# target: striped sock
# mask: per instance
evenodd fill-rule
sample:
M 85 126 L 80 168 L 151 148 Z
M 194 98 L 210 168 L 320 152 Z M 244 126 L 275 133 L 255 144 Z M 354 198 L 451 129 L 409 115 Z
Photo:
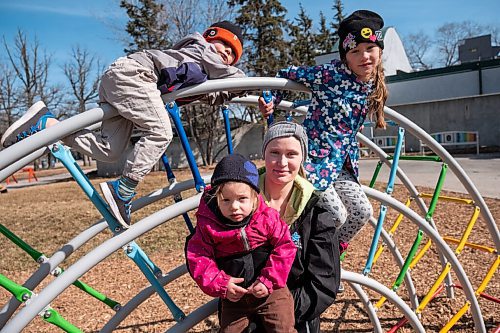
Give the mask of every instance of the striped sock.
M 127 177 L 123 176 L 122 175 L 118 182 L 118 192 L 121 197 L 125 199 L 128 199 L 134 196 L 135 192 L 135 188 L 137 187 L 138 183 L 138 181 L 136 181 Z

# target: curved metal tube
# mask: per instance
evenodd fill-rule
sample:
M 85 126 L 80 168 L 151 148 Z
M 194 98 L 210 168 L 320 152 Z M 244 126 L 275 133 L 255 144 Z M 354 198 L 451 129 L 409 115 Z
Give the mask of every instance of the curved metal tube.
M 2 181 L 10 175 L 14 173 L 42 156 L 46 153 L 47 147 L 43 147 L 39 149 L 14 162 L 5 168 L 0 170 L 0 181 Z M 101 121 L 97 123 L 92 125 L 86 128 L 89 130 L 94 130 L 100 127 Z M 87 111 L 90 112 L 91 110 Z
M 90 126 L 104 119 L 110 118 L 116 115 L 116 110 L 107 104 L 103 104 L 100 108 L 95 108 L 79 114 L 63 121 L 43 131 L 37 133 L 1 151 L 0 152 L 0 175 L 0 179 L 5 179 L 3 169 L 7 166 L 24 157 L 64 137 L 83 128 Z
M 0 182 L 5 180 L 5 179 L 19 170 L 25 166 L 29 164 L 46 153 L 47 149 L 46 147 L 43 147 L 29 154 L 13 163 L 1 170 L 0 171 Z
M 417 205 L 425 217 L 427 214 L 428 210 L 424 200 L 419 196 L 418 191 L 400 167 L 398 166 L 396 172 L 397 176 L 401 181 L 406 188 L 410 193 L 412 199 L 416 201 Z M 387 154 L 383 150 L 361 133 L 358 133 L 357 138 L 378 155 L 380 160 L 390 168 L 392 166 L 392 162 L 387 159 Z M 452 284 L 453 286 L 452 278 L 449 272 L 446 277 L 446 288 L 448 297 L 452 298 L 454 294 Z M 442 267 L 445 268 L 447 261 L 445 257 L 442 252 L 438 248 L 438 256 Z M 439 235 L 439 231 L 432 217 L 429 222 Z
M 174 204 L 155 213 L 134 224 L 127 230 L 107 240 L 81 258 L 50 283 L 28 304 L 15 315 L 3 328 L 2 332 L 16 332 L 21 330 L 28 325 L 31 320 L 46 306 L 52 301 L 77 279 L 89 270 L 121 247 L 147 232 L 167 221 L 172 219 L 186 211 L 191 210 L 197 207 L 201 196 L 201 193 Z
M 440 249 L 450 263 L 462 286 L 467 299 L 471 302 L 471 309 L 474 320 L 476 331 L 486 333 L 484 322 L 479 305 L 472 286 L 461 264 L 458 260 L 454 252 L 432 227 L 421 217 L 402 203 L 387 195 L 378 191 L 365 186 L 362 187 L 367 196 L 387 205 L 395 209 L 406 217 L 414 222 L 433 242 L 436 247 Z
M 80 129 L 117 114 L 109 105 L 104 104 L 101 108 L 97 108 L 78 115 L 64 121 L 59 124 L 32 136 L 15 145 L 15 151 L 10 147 L 0 152 L 0 179 L 4 179 L 11 174 L 12 164 L 19 160 L 26 161 L 34 156 L 47 145 Z M 115 247 L 117 242 L 124 241 L 123 245 L 136 237 L 130 238 L 140 230 L 144 229 L 146 224 L 152 226 L 140 234 L 146 232 L 164 222 L 159 221 L 158 213 L 165 211 L 165 215 L 169 216 L 174 213 L 167 208 L 144 219 L 144 223 L 134 225 L 126 232 L 103 243 L 73 265 L 62 275 L 44 289 L 36 299 L 18 313 L 10 323 L 4 329 L 26 322 L 25 327 L 43 307 L 39 308 L 42 303 L 48 300 L 47 304 L 75 280 L 94 265 L 89 266 L 86 271 L 80 272 L 94 260 L 88 256 L 103 247 L 107 250 Z M 495 222 L 482 197 L 458 163 L 436 142 L 424 131 L 403 116 L 386 107 L 385 111 L 388 118 L 397 122 L 418 138 L 424 142 L 447 163 L 479 206 L 487 224 L 497 249 L 500 250 L 500 236 Z M 207 81 L 203 84 L 183 89 L 175 93 L 163 96 L 164 100 L 168 102 L 177 98 L 206 93 L 221 90 L 278 89 L 309 91 L 303 86 L 285 79 L 267 78 L 247 78 L 245 79 L 231 79 Z M 451 262 L 452 266 L 464 287 L 464 291 L 471 304 L 476 330 L 484 332 L 484 323 L 480 314 L 480 310 L 469 281 L 454 254 L 439 236 L 437 232 L 430 229 L 428 225 L 417 219 L 418 215 L 395 200 L 391 198 L 390 202 L 394 201 L 391 206 L 403 206 L 400 211 L 413 216 L 412 220 L 434 241 L 438 248 Z M 364 191 L 376 197 L 382 195 L 379 200 L 389 200 L 381 193 L 368 188 Z M 55 286 L 56 281 L 70 281 L 69 285 Z M 195 196 L 171 207 L 190 202 Z M 76 276 L 72 281 L 69 272 Z
M 376 310 L 373 305 L 368 296 L 361 287 L 357 284 L 350 282 L 348 282 L 349 285 L 354 291 L 363 304 L 367 312 L 374 329 L 374 332 L 380 332 L 380 333 L 384 332 L 381 326 L 380 321 L 376 314 Z
M 121 308 L 106 324 L 99 332 L 111 332 L 133 311 L 141 304 L 150 297 L 154 293 L 156 292 L 154 288 L 151 285 L 141 291 L 124 305 Z M 158 282 L 163 286 L 173 281 L 188 272 L 185 264 L 175 268 L 169 272 L 158 279 Z
M 425 217 L 428 211 L 424 200 L 419 196 L 419 192 L 401 168 L 398 165 L 396 172 L 397 176 L 410 193 L 411 197 L 416 201 L 417 205 Z M 380 160 L 390 168 L 392 167 L 392 161 L 388 160 L 385 152 L 372 141 L 359 132 L 356 137 L 364 144 L 377 154 Z M 281 101 L 277 107 L 289 111 L 294 111 L 305 116 L 308 107 L 302 106 L 295 108 L 292 102 L 286 101 Z M 259 96 L 247 96 L 245 97 L 235 98 L 231 100 L 231 102 L 249 105 L 257 105 Z M 449 297 L 453 297 L 452 281 L 451 274 L 447 274 L 446 280 L 447 284 L 447 292 Z M 415 291 L 412 284 L 409 289 L 410 297 L 415 310 L 418 305 L 418 300 L 416 295 L 411 293 Z M 443 254 L 438 249 L 438 254 L 440 262 L 443 268 L 446 266 L 446 260 Z M 438 231 L 433 219 L 431 217 L 430 222 L 434 229 Z M 408 281 L 405 277 L 405 283 L 411 281 L 411 279 Z
M 194 311 L 188 315 L 180 322 L 176 323 L 173 327 L 169 328 L 166 332 L 173 333 L 181 333 L 188 332 L 189 329 L 193 327 L 204 319 L 213 314 L 217 311 L 218 299 L 212 299 L 212 300 L 201 306 Z
M 386 243 L 394 258 L 400 269 L 403 267 L 405 261 L 402 256 L 392 238 L 383 228 L 381 232 L 383 241 Z M 410 302 L 413 310 L 417 309 L 419 305 L 418 297 L 411 275 L 410 270 L 407 270 L 404 279 L 405 286 L 408 291 Z M 372 216 L 369 221 L 371 225 L 375 228 L 377 224 L 377 220 Z
M 303 85 L 286 79 L 280 78 L 256 77 L 248 77 L 246 78 L 238 78 L 214 80 L 209 80 L 201 84 L 185 88 L 162 96 L 163 100 L 166 104 L 180 98 L 205 94 L 216 91 L 231 91 L 254 90 L 272 89 L 283 90 L 288 90 L 310 92 L 310 90 Z
M 55 268 L 75 251 L 98 234 L 106 229 L 108 225 L 104 220 L 100 220 L 82 232 L 60 248 L 45 262 L 39 267 L 23 285 L 25 287 L 33 291 Z M 194 188 L 194 182 L 193 179 L 173 184 L 168 187 L 151 193 L 134 201 L 132 208 L 132 213 L 150 204 L 162 199 L 182 192 L 186 190 Z M 21 303 L 13 296 L 0 312 L 0 328 L 6 323 Z M 203 178 L 206 183 L 210 183 L 210 176 L 205 175 Z
M 425 331 L 417 316 L 403 300 L 395 293 L 380 283 L 366 276 L 356 273 L 343 270 L 342 273 L 342 280 L 346 281 L 350 284 L 356 284 L 364 286 L 382 295 L 395 304 L 396 306 L 404 315 L 409 321 L 414 331 L 421 332 L 425 332 Z M 205 318 L 217 311 L 217 299 L 214 299 L 186 316 L 184 320 L 176 324 L 165 332 L 176 333 L 186 332 Z
M 468 192 L 472 197 L 476 205 L 480 207 L 481 214 L 486 221 L 490 233 L 498 253 L 500 250 L 500 235 L 499 230 L 489 209 L 479 192 L 463 169 L 453 157 L 427 133 L 404 116 L 385 106 L 384 111 L 387 117 L 388 118 L 404 126 L 408 131 L 421 140 L 448 165 L 449 169 L 454 173 Z

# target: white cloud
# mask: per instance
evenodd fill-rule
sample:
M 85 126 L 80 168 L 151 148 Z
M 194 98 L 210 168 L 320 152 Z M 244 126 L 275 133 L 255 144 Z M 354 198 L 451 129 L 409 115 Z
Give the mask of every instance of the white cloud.
M 27 12 L 48 13 L 52 13 L 61 15 L 70 16 L 87 17 L 92 16 L 91 12 L 85 8 L 70 7 L 54 6 L 48 6 L 18 3 L 2 3 L 0 7 L 7 8 L 13 10 L 17 10 Z

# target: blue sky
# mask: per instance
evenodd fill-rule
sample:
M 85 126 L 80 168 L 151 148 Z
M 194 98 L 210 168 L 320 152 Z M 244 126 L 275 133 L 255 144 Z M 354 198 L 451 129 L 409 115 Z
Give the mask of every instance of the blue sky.
M 54 63 L 53 72 L 60 71 L 60 67 L 67 61 L 72 47 L 79 45 L 86 48 L 92 53 L 98 55 L 106 65 L 123 54 L 124 45 L 120 38 L 124 36 L 123 28 L 126 22 L 126 15 L 119 5 L 119 0 L 86 0 L 82 1 L 66 0 L 20 0 L 12 1 L 2 0 L 0 4 L 0 33 L 8 44 L 12 44 L 18 27 L 32 39 L 37 38 L 41 48 L 51 55 Z M 416 0 L 412 1 L 396 0 L 374 0 L 370 2 L 357 0 L 344 0 L 344 11 L 348 14 L 357 9 L 369 9 L 380 13 L 388 26 L 394 26 L 401 36 L 422 31 L 432 36 L 437 27 L 449 22 L 460 22 L 467 20 L 500 28 L 498 16 L 500 12 L 500 0 L 459 1 L 443 0 Z M 319 12 L 323 11 L 328 18 L 333 16 L 332 6 L 333 0 L 302 1 L 307 12 L 317 25 Z M 282 0 L 282 4 L 288 9 L 288 18 L 293 20 L 299 9 L 299 1 Z M 4 61 L 6 55 L 3 47 L 0 47 L 0 61 Z

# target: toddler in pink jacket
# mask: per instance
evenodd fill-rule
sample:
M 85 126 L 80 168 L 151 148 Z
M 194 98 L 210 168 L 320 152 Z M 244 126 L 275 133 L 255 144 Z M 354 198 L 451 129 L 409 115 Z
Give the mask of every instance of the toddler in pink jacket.
M 199 287 L 208 295 L 221 298 L 220 332 L 244 332 L 250 321 L 260 320 L 268 332 L 296 332 L 294 328 L 294 306 L 293 299 L 286 285 L 287 278 L 295 257 L 296 248 L 291 238 L 288 226 L 281 220 L 277 211 L 267 206 L 259 193 L 257 168 L 253 163 L 241 155 L 234 154 L 224 157 L 217 165 L 212 176 L 211 187 L 207 189 L 201 199 L 197 214 L 197 225 L 193 234 L 188 237 L 186 244 L 186 254 L 188 270 Z

